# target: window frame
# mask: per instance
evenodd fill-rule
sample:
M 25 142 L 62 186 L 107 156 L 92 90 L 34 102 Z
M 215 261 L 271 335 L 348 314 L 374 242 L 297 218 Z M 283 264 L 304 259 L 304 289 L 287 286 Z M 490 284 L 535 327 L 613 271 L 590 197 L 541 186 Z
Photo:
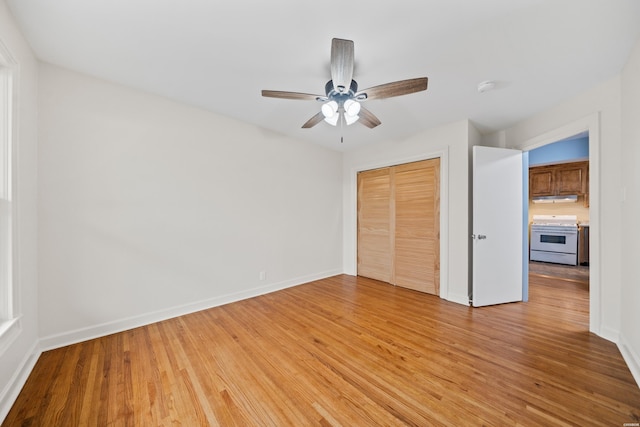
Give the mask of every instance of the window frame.
M 20 318 L 18 311 L 18 292 L 14 266 L 16 261 L 17 248 L 15 234 L 17 217 L 16 213 L 15 192 L 16 133 L 17 127 L 17 93 L 18 65 L 0 39 L 0 356 L 4 353 L 21 331 Z

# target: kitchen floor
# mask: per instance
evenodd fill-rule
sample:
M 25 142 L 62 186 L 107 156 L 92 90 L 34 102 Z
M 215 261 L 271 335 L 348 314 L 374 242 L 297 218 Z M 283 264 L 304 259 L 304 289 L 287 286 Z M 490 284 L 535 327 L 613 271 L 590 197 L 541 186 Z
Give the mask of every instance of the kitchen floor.
M 544 276 L 548 276 L 589 283 L 589 266 L 573 266 L 550 263 L 535 261 L 529 261 L 529 273 Z

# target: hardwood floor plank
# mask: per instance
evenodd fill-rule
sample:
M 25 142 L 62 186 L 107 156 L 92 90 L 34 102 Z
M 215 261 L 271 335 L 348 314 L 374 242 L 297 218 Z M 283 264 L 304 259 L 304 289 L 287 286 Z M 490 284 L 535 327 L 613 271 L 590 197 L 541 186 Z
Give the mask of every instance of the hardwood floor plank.
M 366 425 L 412 426 L 437 425 L 617 425 L 640 422 L 640 391 L 615 345 L 588 332 L 588 285 L 531 275 L 530 302 L 475 308 L 454 304 L 434 296 L 359 277 L 338 276 L 43 353 L 2 426 L 44 425 L 49 426 L 158 426 L 181 425 L 195 426 L 300 425 L 339 426 Z

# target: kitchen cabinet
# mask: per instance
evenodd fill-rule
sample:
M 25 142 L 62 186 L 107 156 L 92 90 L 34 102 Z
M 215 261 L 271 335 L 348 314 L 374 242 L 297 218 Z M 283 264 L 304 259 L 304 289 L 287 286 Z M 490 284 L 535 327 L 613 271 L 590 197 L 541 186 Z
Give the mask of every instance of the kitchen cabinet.
M 532 167 L 529 170 L 529 189 L 531 197 L 543 196 L 588 195 L 588 161 L 562 164 Z

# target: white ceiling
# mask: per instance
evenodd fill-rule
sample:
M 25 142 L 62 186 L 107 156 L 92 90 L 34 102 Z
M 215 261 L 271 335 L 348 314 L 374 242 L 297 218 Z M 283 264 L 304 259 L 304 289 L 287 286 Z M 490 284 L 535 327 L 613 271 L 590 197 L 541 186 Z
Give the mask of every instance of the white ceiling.
M 470 118 L 483 133 L 507 128 L 518 121 L 573 96 L 619 73 L 640 34 L 640 0 L 398 0 L 374 5 L 373 1 L 237 0 L 6 0 L 38 58 L 50 63 L 163 96 L 337 150 L 345 150 L 382 140 L 398 140 L 439 124 Z M 361 89 L 392 81 L 425 76 L 429 77 L 428 91 L 389 99 L 368 101 L 365 106 L 380 118 L 383 124 L 372 130 L 357 123 L 342 130 L 344 143 L 340 143 L 341 130 L 323 122 L 309 130 L 300 126 L 321 108 L 318 102 L 263 98 L 260 94 L 261 88 L 322 94 L 329 77 L 330 44 L 333 37 L 352 39 L 355 44 L 355 79 Z M 496 90 L 478 94 L 477 84 L 485 80 L 496 80 Z

